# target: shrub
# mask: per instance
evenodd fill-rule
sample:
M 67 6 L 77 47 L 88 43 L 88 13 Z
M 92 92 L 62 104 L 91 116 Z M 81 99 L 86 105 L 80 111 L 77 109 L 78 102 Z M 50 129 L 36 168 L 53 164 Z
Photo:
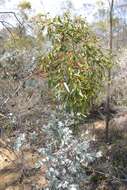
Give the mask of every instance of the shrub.
M 49 185 L 47 189 L 58 190 L 70 190 L 74 189 L 75 190 L 79 190 L 81 184 L 89 179 L 89 176 L 87 176 L 85 169 L 88 165 L 94 161 L 99 157 L 101 157 L 101 151 L 97 152 L 90 147 L 91 143 L 94 139 L 87 134 L 82 138 L 77 138 L 79 137 L 74 136 L 71 130 L 68 126 L 73 123 L 72 122 L 71 117 L 70 115 L 64 115 L 63 119 L 61 120 L 58 119 L 58 113 L 55 113 L 50 121 L 47 126 L 43 126 L 42 130 L 43 130 L 46 136 L 47 141 L 45 143 L 46 146 L 38 150 L 42 155 L 44 159 L 37 163 L 36 167 L 42 167 L 40 166 L 46 165 L 47 167 L 47 171 L 46 176 L 49 182 L 48 185 Z
M 79 114 L 84 114 L 88 112 L 91 108 L 93 103 L 96 99 L 99 91 L 100 91 L 105 77 L 106 69 L 110 66 L 110 62 L 108 57 L 101 51 L 98 45 L 96 37 L 91 31 L 85 20 L 80 17 L 73 17 L 67 13 L 63 16 L 58 16 L 53 19 L 47 19 L 45 26 L 47 29 L 48 36 L 52 44 L 51 51 L 47 55 L 42 58 L 41 65 L 46 71 L 48 74 L 49 80 L 49 84 L 53 89 L 57 98 L 62 104 L 67 111 L 72 112 L 76 115 Z
M 31 5 L 29 1 L 25 0 L 21 1 L 19 4 L 19 8 L 21 8 L 23 10 L 27 9 L 31 9 Z

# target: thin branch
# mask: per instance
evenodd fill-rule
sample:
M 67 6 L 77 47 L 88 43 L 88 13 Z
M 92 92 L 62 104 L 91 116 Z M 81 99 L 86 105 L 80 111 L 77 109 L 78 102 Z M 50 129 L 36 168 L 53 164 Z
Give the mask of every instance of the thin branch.
M 34 72 L 30 72 L 30 74 L 28 74 L 28 75 L 22 82 L 21 80 L 19 85 L 13 94 L 9 95 L 6 99 L 2 104 L 1 106 L 0 104 L 0 106 L 2 109 L 4 105 L 8 103 L 7 102 L 11 99 L 10 98 L 15 96 L 21 89 L 22 88 L 24 83 L 25 83 L 25 80 L 26 82 L 29 78 L 33 73 Z
M 0 23 L 4 23 L 11 26 L 12 27 L 14 26 L 10 23 L 6 21 L 2 20 L 0 20 Z
M 15 39 L 11 31 L 7 26 L 6 24 L 9 24 L 9 23 L 5 21 L 1 21 L 0 19 L 0 23 L 4 26 L 2 27 L 5 27 L 8 32 L 9 32 L 12 37 L 14 41 L 15 44 Z M 10 24 L 10 25 L 11 25 L 12 24 Z
M 0 14 L 10 14 L 14 15 L 14 16 L 19 23 L 21 25 L 22 25 L 21 21 L 20 21 L 15 12 L 11 11 L 0 11 Z

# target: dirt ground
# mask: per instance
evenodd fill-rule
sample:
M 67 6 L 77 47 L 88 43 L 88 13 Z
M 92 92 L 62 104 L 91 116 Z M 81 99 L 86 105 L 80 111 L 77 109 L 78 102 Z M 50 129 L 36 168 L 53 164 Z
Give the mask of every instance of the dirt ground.
M 40 158 L 40 156 L 36 151 L 38 147 L 44 143 L 45 138 L 41 131 L 41 127 L 48 122 L 51 112 L 54 108 L 54 103 L 44 78 L 38 77 L 35 75 L 33 75 L 22 81 L 18 81 L 7 79 L 1 79 L 0 84 L 0 138 L 0 190 L 13 190 L 11 189 L 20 190 L 27 190 L 36 188 L 37 189 L 41 189 L 47 185 L 47 182 L 44 176 L 46 170 L 45 166 L 39 170 L 34 168 L 36 163 Z M 26 134 L 28 144 L 23 146 L 22 150 L 17 151 L 12 148 L 16 138 L 22 133 Z M 37 137 L 37 141 L 33 143 L 31 136 L 36 133 Z

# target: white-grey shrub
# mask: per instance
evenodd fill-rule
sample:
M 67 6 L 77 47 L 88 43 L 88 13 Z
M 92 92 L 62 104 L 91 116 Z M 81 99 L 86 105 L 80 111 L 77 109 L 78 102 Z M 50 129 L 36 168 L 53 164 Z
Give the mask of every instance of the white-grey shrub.
M 72 130 L 68 127 L 71 122 L 71 125 L 73 120 L 70 115 L 66 115 L 62 121 L 59 121 L 58 117 L 53 116 L 51 121 L 50 121 L 48 125 L 44 126 L 43 126 L 42 130 L 44 131 L 47 136 L 47 140 L 45 149 L 44 147 L 38 150 L 42 155 L 45 159 L 41 159 L 43 160 L 41 162 L 37 164 L 37 167 L 41 166 L 42 164 L 46 164 L 48 169 L 46 175 L 47 180 L 48 178 L 49 184 L 49 189 L 54 190 L 79 190 L 80 188 L 80 183 L 86 179 L 87 181 L 89 177 L 87 176 L 85 171 L 85 167 L 87 167 L 89 163 L 93 162 L 97 157 L 101 157 L 101 152 L 99 151 L 98 153 L 94 150 L 91 149 L 90 145 L 93 139 L 87 134 L 86 135 L 83 140 L 73 135 Z

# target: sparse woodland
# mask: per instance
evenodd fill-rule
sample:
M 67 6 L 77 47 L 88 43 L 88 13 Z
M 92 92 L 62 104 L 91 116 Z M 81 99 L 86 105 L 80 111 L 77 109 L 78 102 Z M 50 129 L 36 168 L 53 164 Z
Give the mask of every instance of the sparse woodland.
M 17 1 L 17 6 L 16 10 L 12 11 L 0 9 L 0 190 L 105 190 L 127 190 L 127 67 L 127 4 L 126 0 L 101 0 L 95 1 L 95 4 L 85 1 L 81 9 L 76 9 L 72 1 L 62 1 L 60 14 L 53 16 L 43 10 L 39 13 L 35 13 L 31 3 L 27 0 Z M 5 5 L 7 0 L 0 2 L 0 7 Z M 90 13 L 93 19 L 89 19 Z

